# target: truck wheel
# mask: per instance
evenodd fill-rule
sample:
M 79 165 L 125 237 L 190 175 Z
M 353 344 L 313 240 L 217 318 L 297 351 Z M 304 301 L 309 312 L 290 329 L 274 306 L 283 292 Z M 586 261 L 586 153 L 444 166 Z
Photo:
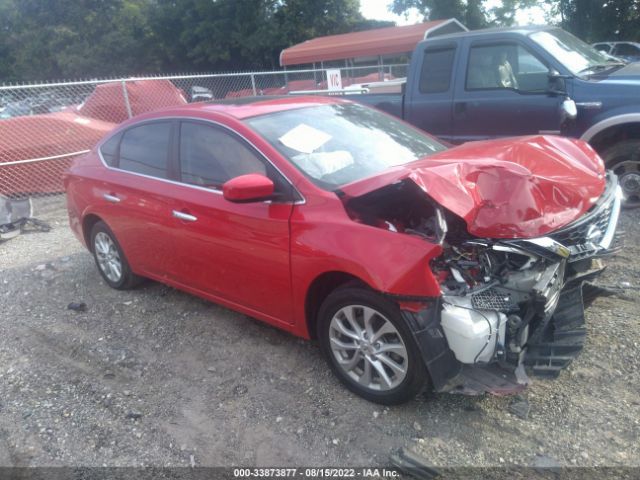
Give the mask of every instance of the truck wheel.
M 320 308 L 318 320 L 318 336 L 323 353 L 334 374 L 353 392 L 372 402 L 388 405 L 398 404 L 409 400 L 421 391 L 427 382 L 429 377 L 415 341 L 398 308 L 394 303 L 374 292 L 361 288 L 344 287 L 335 291 L 328 296 Z
M 635 208 L 640 207 L 640 139 L 634 139 L 620 142 L 614 145 L 603 152 L 602 157 L 606 166 L 614 171 L 618 176 L 620 185 L 623 191 L 625 199 L 623 205 L 625 208 Z

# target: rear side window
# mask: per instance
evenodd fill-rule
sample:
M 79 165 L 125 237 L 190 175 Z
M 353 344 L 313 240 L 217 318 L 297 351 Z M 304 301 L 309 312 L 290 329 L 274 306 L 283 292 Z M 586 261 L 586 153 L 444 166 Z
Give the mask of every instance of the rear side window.
M 119 163 L 118 167 L 124 170 L 160 178 L 167 178 L 167 169 L 171 127 L 171 122 L 157 122 L 131 128 L 124 133 L 120 147 Z
M 617 44 L 614 48 L 614 55 L 629 55 L 631 56 L 636 55 L 640 55 L 640 49 L 632 44 Z
M 100 152 L 105 163 L 109 166 L 116 166 L 117 162 L 117 155 L 119 143 L 123 133 L 120 133 L 115 135 L 105 142 L 100 148 Z
M 228 180 L 238 176 L 252 173 L 267 174 L 267 170 L 265 165 L 252 150 L 236 137 L 218 128 L 198 123 L 182 122 L 180 130 L 180 160 L 181 180 L 186 183 L 206 187 L 219 188 Z
M 455 48 L 451 47 L 450 48 L 432 49 L 425 50 L 419 85 L 419 89 L 421 93 L 437 93 L 449 91 L 455 54 Z

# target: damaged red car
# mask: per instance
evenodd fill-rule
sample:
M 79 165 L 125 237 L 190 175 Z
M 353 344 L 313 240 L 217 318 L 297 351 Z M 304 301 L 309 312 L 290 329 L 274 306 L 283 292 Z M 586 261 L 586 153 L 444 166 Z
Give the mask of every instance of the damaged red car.
M 599 156 L 584 142 L 547 135 L 470 143 L 453 148 L 389 115 L 345 100 L 315 96 L 271 99 L 239 99 L 234 103 L 184 105 L 140 116 L 123 124 L 73 165 L 65 179 L 71 228 L 92 253 L 105 283 L 117 289 L 133 287 L 142 277 L 157 280 L 241 312 L 305 338 L 316 338 L 333 372 L 349 389 L 371 401 L 387 404 L 401 403 L 426 388 L 440 392 L 504 394 L 521 390 L 528 382 L 526 371 L 554 376 L 578 354 L 585 342 L 584 286 L 603 269 L 600 258 L 614 252 L 621 195 L 615 175 L 606 171 Z

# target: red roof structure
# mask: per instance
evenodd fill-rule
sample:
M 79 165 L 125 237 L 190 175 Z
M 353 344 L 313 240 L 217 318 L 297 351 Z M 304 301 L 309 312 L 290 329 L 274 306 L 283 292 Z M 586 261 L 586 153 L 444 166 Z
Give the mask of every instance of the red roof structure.
M 320 37 L 303 42 L 283 50 L 280 55 L 280 65 L 284 66 L 371 56 L 378 56 L 392 54 L 399 54 L 413 51 L 417 43 L 425 38 L 437 35 L 469 30 L 456 19 L 438 20 L 408 26 L 390 27 L 343 34 Z

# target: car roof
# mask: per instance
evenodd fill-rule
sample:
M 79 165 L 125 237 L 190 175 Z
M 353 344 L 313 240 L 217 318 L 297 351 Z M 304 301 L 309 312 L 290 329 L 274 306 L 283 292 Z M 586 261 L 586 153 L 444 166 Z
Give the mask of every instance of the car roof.
M 487 35 L 498 33 L 514 33 L 522 35 L 528 35 L 534 32 L 553 30 L 557 30 L 558 27 L 542 25 L 531 25 L 529 26 L 505 27 L 497 27 L 453 33 L 431 37 L 423 41 L 428 41 L 444 39 L 450 39 L 462 37 L 481 37 Z
M 627 44 L 631 44 L 636 46 L 640 46 L 640 43 L 631 41 L 605 41 L 601 42 L 597 42 L 591 45 L 598 45 L 605 44 L 610 45 Z
M 321 96 L 310 96 L 268 96 L 246 97 L 195 103 L 175 108 L 164 110 L 163 113 L 167 113 L 178 110 L 182 111 L 186 110 L 204 112 L 219 112 L 234 117 L 239 120 L 262 115 L 284 111 L 308 107 L 344 103 L 352 103 L 347 100 Z

